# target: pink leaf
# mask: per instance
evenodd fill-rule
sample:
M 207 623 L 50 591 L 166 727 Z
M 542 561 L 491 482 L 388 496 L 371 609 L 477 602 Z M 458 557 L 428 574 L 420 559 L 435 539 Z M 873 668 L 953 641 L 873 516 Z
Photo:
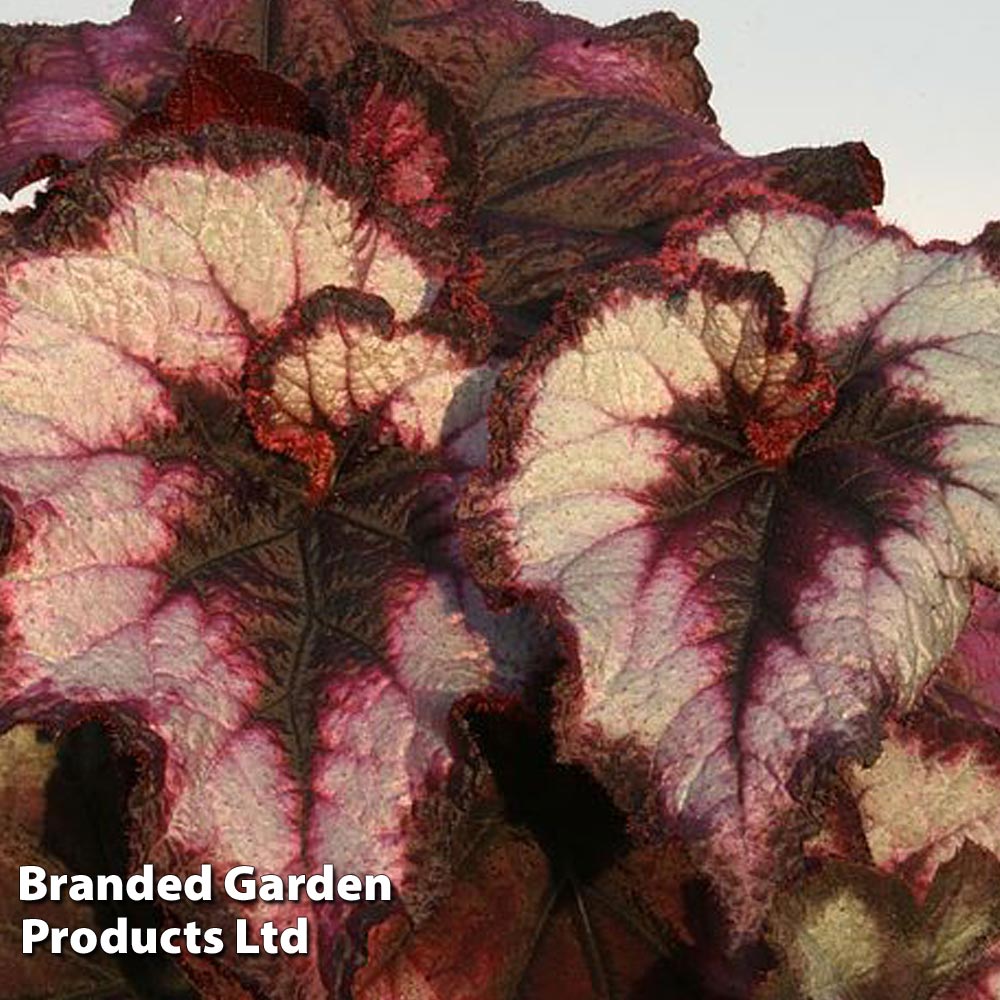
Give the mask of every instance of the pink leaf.
M 156 16 L 134 14 L 112 25 L 102 26 L 87 23 L 62 27 L 38 25 L 0 26 L 0 188 L 10 193 L 21 185 L 20 177 L 32 161 L 48 153 L 73 161 L 87 156 L 95 147 L 118 137 L 135 115 L 159 100 L 182 66 L 183 58 L 170 27 Z

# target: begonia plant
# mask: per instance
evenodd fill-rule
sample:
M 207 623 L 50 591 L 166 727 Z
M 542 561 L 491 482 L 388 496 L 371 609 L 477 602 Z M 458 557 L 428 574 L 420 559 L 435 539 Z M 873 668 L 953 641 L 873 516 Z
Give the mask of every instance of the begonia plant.
M 114 25 L 0 26 L 0 185 L 8 193 L 46 176 L 37 204 L 0 219 L 0 802 L 0 868 L 185 872 L 245 865 L 284 877 L 321 870 L 389 875 L 391 900 L 171 902 L 126 918 L 160 926 L 307 921 L 312 943 L 304 955 L 185 951 L 176 957 L 22 956 L 12 927 L 35 910 L 4 900 L 5 995 L 395 1000 L 883 1000 L 1000 1000 L 1000 241 L 995 224 L 969 245 L 915 242 L 877 217 L 882 170 L 863 142 L 743 157 L 720 138 L 692 24 L 665 12 L 601 28 L 515 0 L 140 0 Z M 100 929 L 126 911 L 48 903 L 54 921 Z

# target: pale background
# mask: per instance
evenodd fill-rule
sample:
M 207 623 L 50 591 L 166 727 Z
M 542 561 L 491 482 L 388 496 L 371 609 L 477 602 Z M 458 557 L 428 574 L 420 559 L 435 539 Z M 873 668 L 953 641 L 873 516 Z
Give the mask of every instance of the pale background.
M 988 219 L 1000 217 L 1000 61 L 996 55 L 1000 29 L 1000 1 L 991 0 L 812 0 L 676 0 L 672 9 L 700 25 L 702 41 L 697 52 L 715 86 L 712 102 L 727 140 L 743 153 L 766 152 L 788 147 L 863 138 L 882 161 L 888 183 L 883 217 L 904 226 L 919 239 L 942 237 L 965 240 L 977 234 Z M 0 21 L 40 21 L 111 20 L 127 11 L 128 0 L 0 0 Z M 547 7 L 606 23 L 671 5 L 637 0 L 549 0 Z

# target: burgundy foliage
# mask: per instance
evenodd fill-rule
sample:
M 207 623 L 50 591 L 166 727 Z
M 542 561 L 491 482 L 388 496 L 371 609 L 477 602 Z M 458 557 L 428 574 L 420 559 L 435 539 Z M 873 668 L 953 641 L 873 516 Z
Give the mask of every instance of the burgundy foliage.
M 169 904 L 162 911 L 50 906 L 52 922 L 99 928 L 118 918 L 169 925 L 310 921 L 310 954 L 31 961 L 10 932 L 28 911 L 4 902 L 5 995 L 422 1000 L 826 1000 L 831 997 L 999 1000 L 1000 963 L 1000 273 L 996 222 L 968 246 L 917 244 L 876 218 L 882 170 L 862 142 L 744 157 L 721 140 L 691 23 L 663 12 L 601 28 L 513 0 L 141 0 L 115 25 L 0 26 L 0 187 L 51 178 L 39 205 L 0 220 L 0 858 L 6 880 L 24 863 L 88 873 L 250 864 L 265 872 L 387 872 L 392 902 Z
M 126 126 L 122 137 L 129 139 L 148 134 L 192 132 L 207 124 L 226 122 L 247 127 L 275 128 L 305 132 L 309 128 L 310 112 L 308 98 L 302 91 L 274 74 L 259 69 L 253 57 L 199 47 L 190 49 L 183 74 L 163 99 L 161 110 L 142 114 Z

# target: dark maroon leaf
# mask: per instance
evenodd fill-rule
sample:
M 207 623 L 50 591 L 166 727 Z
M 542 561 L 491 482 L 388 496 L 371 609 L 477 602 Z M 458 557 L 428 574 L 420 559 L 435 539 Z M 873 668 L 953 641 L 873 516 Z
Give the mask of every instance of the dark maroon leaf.
M 397 916 L 377 927 L 367 936 L 368 962 L 356 981 L 356 1000 L 394 1000 L 407 995 L 431 1000 L 504 1000 L 509 997 L 602 1000 L 608 996 L 686 1000 L 697 987 L 697 975 L 689 962 L 694 943 L 686 927 L 685 890 L 693 875 L 679 843 L 638 849 L 627 845 L 622 817 L 583 769 L 554 762 L 550 740 L 528 720 L 471 710 L 469 718 L 494 772 L 498 795 L 487 795 L 479 804 L 480 815 L 468 841 L 456 845 L 458 878 L 449 894 L 420 922 Z
M 131 998 L 136 995 L 113 958 L 102 954 L 77 955 L 67 952 L 55 955 L 40 947 L 31 955 L 22 954 L 22 920 L 40 918 L 60 927 L 100 929 L 89 906 L 78 903 L 21 903 L 18 882 L 20 865 L 40 865 L 53 874 L 65 873 L 65 866 L 44 849 L 45 788 L 54 767 L 55 749 L 51 741 L 39 741 L 34 727 L 25 725 L 10 730 L 0 740 L 0 953 L 4 958 L 4 995 L 12 1000 L 56 997 Z
M 45 920 L 52 926 L 69 928 L 72 932 L 85 927 L 99 935 L 101 929 L 86 905 L 72 902 L 23 904 L 18 899 L 18 873 L 20 865 L 39 865 L 52 875 L 67 873 L 58 861 L 41 850 L 35 841 L 7 827 L 0 827 L 0 887 L 4 891 L 0 908 L 0 951 L 4 959 L 4 996 L 12 1000 L 38 1000 L 42 998 L 84 997 L 96 1000 L 131 1000 L 139 995 L 127 980 L 112 958 L 100 952 L 84 955 L 69 953 L 53 954 L 41 945 L 30 955 L 22 954 L 22 921 L 29 918 Z
M 309 102 L 305 93 L 274 74 L 259 69 L 253 57 L 207 48 L 197 47 L 189 50 L 183 74 L 162 102 L 162 110 L 141 115 L 126 127 L 123 137 L 130 138 L 162 132 L 190 133 L 207 124 L 224 123 L 251 127 L 278 128 L 296 132 L 308 132 L 311 121 Z
M 183 47 L 206 46 L 252 56 L 264 68 L 308 89 L 334 74 L 352 55 L 358 33 L 354 26 L 355 12 L 339 0 L 133 0 L 132 16 L 146 17 L 172 24 Z

